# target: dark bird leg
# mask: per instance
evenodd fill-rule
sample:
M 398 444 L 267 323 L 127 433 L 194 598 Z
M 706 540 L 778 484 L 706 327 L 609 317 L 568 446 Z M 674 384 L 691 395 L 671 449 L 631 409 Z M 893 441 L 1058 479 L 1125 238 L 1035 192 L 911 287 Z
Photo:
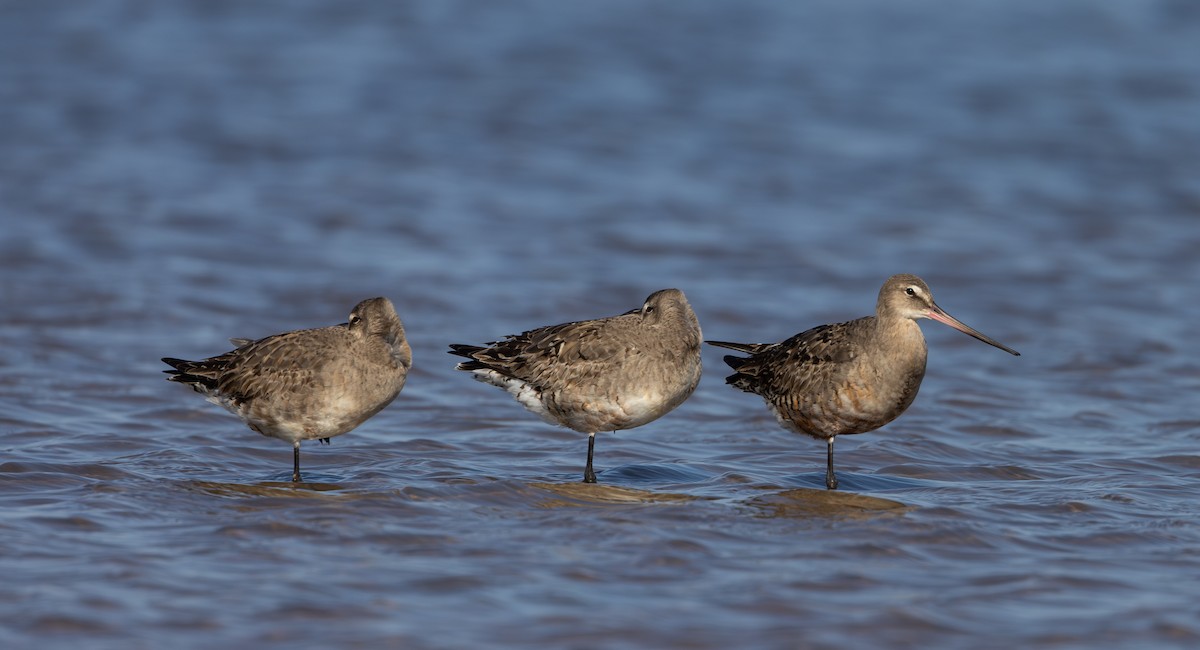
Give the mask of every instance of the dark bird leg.
M 834 471 L 833 453 L 835 436 L 827 438 L 827 464 L 826 485 L 828 490 L 836 490 L 839 486 Z
M 589 435 L 587 461 L 584 474 L 583 483 L 596 483 L 597 479 L 593 469 L 593 460 L 595 440 L 595 433 L 590 433 Z
M 302 482 L 300 471 L 300 443 L 298 440 L 294 445 L 294 465 L 292 479 L 292 483 L 297 483 Z

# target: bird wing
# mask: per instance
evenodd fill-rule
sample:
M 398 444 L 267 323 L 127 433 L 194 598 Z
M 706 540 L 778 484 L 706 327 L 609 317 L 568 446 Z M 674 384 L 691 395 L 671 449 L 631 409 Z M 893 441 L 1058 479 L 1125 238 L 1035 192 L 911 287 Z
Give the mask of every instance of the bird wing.
M 189 384 L 209 392 L 216 392 L 238 405 L 252 401 L 266 395 L 284 395 L 324 380 L 321 375 L 325 355 L 299 355 L 291 353 L 299 347 L 310 349 L 315 346 L 332 345 L 334 336 L 345 335 L 345 328 L 336 327 L 292 331 L 249 342 L 227 353 L 198 361 L 185 361 L 177 359 L 162 359 L 176 369 L 167 372 L 171 374 L 170 380 Z
M 857 348 L 850 343 L 849 331 L 856 327 L 859 321 L 818 326 L 800 333 L 780 343 L 764 347 L 746 345 L 731 348 L 752 352 L 750 357 L 725 356 L 725 362 L 736 371 L 725 380 L 739 389 L 768 397 L 804 393 L 815 387 L 826 385 L 830 378 L 844 371 L 845 366 L 859 355 Z
M 486 347 L 455 344 L 451 346 L 451 354 L 467 357 L 469 361 L 460 363 L 458 368 L 467 371 L 485 369 L 496 371 L 503 375 L 538 385 L 545 377 L 555 374 L 559 368 L 571 366 L 577 374 L 590 363 L 609 360 L 631 351 L 624 337 L 608 335 L 611 329 L 624 326 L 629 317 L 635 317 L 636 312 L 610 318 L 567 323 L 539 328 L 507 337 Z

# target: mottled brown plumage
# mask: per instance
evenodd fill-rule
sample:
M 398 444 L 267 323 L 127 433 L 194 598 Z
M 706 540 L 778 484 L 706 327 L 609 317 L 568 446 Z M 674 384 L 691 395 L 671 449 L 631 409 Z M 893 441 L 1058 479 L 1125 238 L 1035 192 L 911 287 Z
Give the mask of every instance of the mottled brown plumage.
M 736 371 L 726 382 L 742 390 L 762 396 L 784 428 L 828 441 L 826 487 L 836 490 L 837 482 L 833 469 L 833 444 L 836 436 L 869 432 L 891 422 L 908 408 L 916 397 L 925 372 L 927 352 L 925 341 L 916 320 L 924 317 L 936 320 L 1015 355 L 1019 354 L 951 317 L 934 302 L 928 287 L 918 276 L 903 274 L 890 277 L 880 290 L 875 316 L 812 328 L 777 344 L 746 344 L 712 341 L 706 343 L 747 353 L 750 357 L 725 356 L 726 363 Z
M 651 422 L 679 406 L 694 390 L 701 376 L 700 343 L 702 337 L 699 324 L 682 291 L 667 288 L 650 295 L 641 308 L 616 316 L 544 327 L 508 337 L 487 347 L 453 344 L 449 353 L 468 358 L 455 368 L 473 373 L 476 379 L 505 389 L 528 409 L 550 422 L 590 435 L 584 481 L 596 482 L 592 462 L 595 433 L 633 428 Z
M 290 442 L 294 449 L 293 481 L 300 482 L 299 449 L 301 440 L 318 439 L 327 443 L 331 437 L 347 433 L 391 403 L 402 389 L 413 358 L 400 320 L 390 300 L 379 297 L 361 301 L 351 313 L 347 323 L 329 327 L 292 331 L 256 340 L 230 339 L 238 348 L 224 354 L 199 361 L 166 358 L 162 361 L 173 367 L 167 380 L 187 384 L 210 400 L 238 416 L 254 431 Z

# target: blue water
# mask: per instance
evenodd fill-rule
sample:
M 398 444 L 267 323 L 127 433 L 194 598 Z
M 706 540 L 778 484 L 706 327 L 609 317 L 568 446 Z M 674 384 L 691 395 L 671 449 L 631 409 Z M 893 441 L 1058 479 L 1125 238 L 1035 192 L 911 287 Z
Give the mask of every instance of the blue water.
M 80 5 L 18 2 L 0 6 L 0 645 L 5 647 L 802 648 L 1182 648 L 1200 645 L 1198 355 L 1192 331 L 1200 313 L 1200 10 L 1184 0 L 1148 2 L 645 2 L 146 2 L 103 0 Z M 775 342 L 814 325 L 868 315 L 884 278 L 902 271 L 923 276 L 946 311 L 1023 353 L 1018 359 L 928 321 L 929 368 L 920 396 L 906 414 L 880 431 L 838 440 L 839 492 L 823 491 L 824 445 L 780 429 L 760 400 L 725 386 L 721 351 L 705 350 L 705 377 L 691 400 L 658 422 L 597 439 L 598 487 L 578 485 L 586 438 L 541 422 L 502 393 L 455 371 L 446 344 L 484 342 L 532 327 L 623 312 L 664 286 L 684 289 L 709 339 Z M 290 450 L 163 378 L 159 356 L 199 358 L 228 350 L 228 339 L 342 322 L 356 301 L 377 294 L 395 301 L 414 347 L 415 367 L 399 399 L 353 433 L 303 451 L 308 490 L 289 487 Z

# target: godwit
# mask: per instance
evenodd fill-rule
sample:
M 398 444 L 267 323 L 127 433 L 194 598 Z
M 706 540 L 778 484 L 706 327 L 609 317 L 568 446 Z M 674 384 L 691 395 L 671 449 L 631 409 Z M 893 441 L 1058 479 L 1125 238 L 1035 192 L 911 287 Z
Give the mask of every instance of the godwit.
M 674 409 L 692 394 L 701 376 L 700 342 L 702 338 L 700 326 L 682 290 L 664 289 L 649 296 L 641 307 L 617 316 L 538 328 L 494 342 L 487 347 L 453 344 L 449 353 L 469 358 L 455 367 L 472 373 L 476 379 L 505 389 L 526 408 L 551 423 L 589 434 L 584 483 L 596 483 L 593 459 L 596 432 L 631 429 L 649 423 Z
M 879 292 L 875 315 L 840 323 L 817 326 L 776 344 L 746 344 L 712 341 L 708 344 L 748 353 L 750 357 L 724 356 L 725 362 L 737 372 L 726 378 L 728 384 L 762 397 L 784 428 L 827 441 L 827 489 L 838 488 L 832 460 L 835 436 L 870 432 L 894 420 L 909 407 L 917 394 L 925 372 L 927 353 L 926 344 L 916 319 L 933 319 L 1016 356 L 1020 354 L 953 318 L 936 304 L 926 283 L 915 275 L 902 274 L 889 277 Z
M 293 482 L 300 482 L 300 441 L 316 438 L 327 444 L 330 438 L 350 431 L 391 403 L 402 390 L 413 359 L 401 321 L 388 298 L 378 297 L 362 301 L 352 310 L 347 323 L 330 327 L 292 331 L 257 340 L 231 339 L 238 348 L 221 355 L 199 361 L 165 358 L 161 359 L 175 369 L 166 371 L 169 380 L 187 384 L 210 400 L 238 416 L 254 431 L 292 443 L 294 450 Z

